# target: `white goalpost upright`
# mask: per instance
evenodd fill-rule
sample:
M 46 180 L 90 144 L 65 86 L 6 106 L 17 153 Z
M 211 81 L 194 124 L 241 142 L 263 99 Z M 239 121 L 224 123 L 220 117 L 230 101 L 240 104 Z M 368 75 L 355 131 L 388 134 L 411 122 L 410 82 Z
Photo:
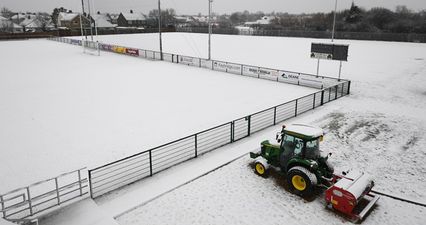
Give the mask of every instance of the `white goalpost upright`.
M 92 16 L 92 11 L 95 11 L 94 2 L 94 0 L 81 0 L 82 8 L 82 12 L 80 15 L 81 37 L 83 52 L 83 53 L 100 56 L 100 47 L 97 36 L 98 34 L 96 20 L 96 18 Z M 88 35 L 88 29 L 90 33 Z M 88 37 L 90 34 L 90 40 Z

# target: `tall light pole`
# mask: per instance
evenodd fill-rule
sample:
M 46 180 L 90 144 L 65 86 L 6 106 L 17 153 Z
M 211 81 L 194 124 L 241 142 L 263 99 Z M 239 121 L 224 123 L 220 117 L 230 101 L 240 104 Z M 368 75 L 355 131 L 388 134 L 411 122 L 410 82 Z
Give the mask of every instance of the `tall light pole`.
M 160 60 L 163 60 L 162 42 L 162 38 L 161 25 L 161 11 L 160 0 L 158 0 L 158 12 L 159 10 L 158 14 L 159 20 L 158 18 L 159 26 L 159 34 L 160 50 Z
M 335 0 L 335 5 L 334 14 L 333 25 L 332 36 L 332 40 L 330 41 L 334 42 L 335 32 L 336 16 L 337 4 L 337 0 Z
M 211 41 L 212 29 L 211 18 L 212 4 L 213 0 L 208 0 L 209 4 L 209 8 L 208 23 L 209 34 L 208 41 L 208 60 L 211 60 Z

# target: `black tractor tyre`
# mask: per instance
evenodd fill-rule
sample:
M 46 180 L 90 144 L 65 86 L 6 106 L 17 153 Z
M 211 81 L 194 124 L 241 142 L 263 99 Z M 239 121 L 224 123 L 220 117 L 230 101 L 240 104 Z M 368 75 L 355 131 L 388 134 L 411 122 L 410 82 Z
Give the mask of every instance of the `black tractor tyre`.
M 314 193 L 314 189 L 317 184 L 317 179 L 315 175 L 304 167 L 296 166 L 290 169 L 287 174 L 287 180 L 289 188 L 289 190 L 293 193 L 298 195 L 302 197 L 309 197 L 313 195 Z

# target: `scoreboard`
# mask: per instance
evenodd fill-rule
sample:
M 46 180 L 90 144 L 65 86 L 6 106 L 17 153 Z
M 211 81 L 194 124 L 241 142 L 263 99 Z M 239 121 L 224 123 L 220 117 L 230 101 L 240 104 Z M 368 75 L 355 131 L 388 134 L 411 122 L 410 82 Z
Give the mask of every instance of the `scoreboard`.
M 311 48 L 311 58 L 326 59 L 330 60 L 347 61 L 348 55 L 348 45 L 325 44 L 323 43 L 312 43 Z

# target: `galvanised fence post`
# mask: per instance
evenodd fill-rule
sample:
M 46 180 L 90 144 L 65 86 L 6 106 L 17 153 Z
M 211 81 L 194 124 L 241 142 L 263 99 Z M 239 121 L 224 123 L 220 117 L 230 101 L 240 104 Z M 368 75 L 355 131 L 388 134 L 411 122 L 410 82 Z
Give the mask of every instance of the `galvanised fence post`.
M 56 176 L 55 181 L 56 192 L 57 198 L 57 205 L 60 205 L 60 197 L 59 188 L 58 179 Z
M 275 105 L 274 110 L 274 119 L 273 124 L 276 125 L 276 114 L 277 108 Z
M 152 163 L 152 152 L 150 149 L 149 153 L 149 157 L 150 169 L 150 176 L 154 175 L 153 174 Z
M 295 117 L 297 117 L 298 101 L 298 99 L 296 99 L 295 104 Z
M 195 140 L 194 138 L 195 144 L 195 158 L 199 157 L 198 156 L 198 134 L 195 134 L 194 136 Z
M 3 218 L 6 218 L 6 214 L 4 202 L 3 196 L 0 196 L 0 200 L 2 212 L 3 214 Z
M 251 115 L 249 116 L 247 116 L 246 119 L 248 122 L 248 135 L 246 136 L 250 136 L 251 132 Z
M 90 190 L 90 195 L 93 200 L 94 198 L 93 194 L 92 179 L 92 170 L 90 170 L 88 171 L 88 175 Z
M 32 200 L 31 198 L 30 191 L 29 187 L 25 188 L 27 189 L 28 203 L 30 212 L 30 216 L 33 216 Z
M 335 88 L 335 99 L 337 99 L 338 93 L 338 85 L 336 85 Z
M 348 81 L 348 89 L 347 94 L 350 94 L 351 81 Z
M 230 122 L 230 142 L 233 143 L 235 139 L 234 133 L 235 131 L 234 132 L 235 126 L 235 121 L 231 121 L 233 122 Z
M 81 179 L 81 172 L 82 171 L 78 170 L 78 179 L 80 194 L 80 196 L 83 196 L 83 189 Z
M 316 93 L 314 93 L 313 96 L 313 109 L 315 109 L 315 104 L 316 106 L 315 102 L 316 104 Z

